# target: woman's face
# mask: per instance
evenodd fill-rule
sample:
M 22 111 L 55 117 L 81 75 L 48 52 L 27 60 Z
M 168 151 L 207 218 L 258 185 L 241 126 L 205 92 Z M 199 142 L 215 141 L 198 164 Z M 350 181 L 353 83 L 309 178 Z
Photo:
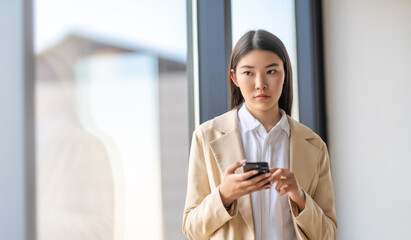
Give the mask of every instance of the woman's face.
M 281 95 L 285 76 L 283 62 L 278 55 L 270 51 L 264 50 L 252 50 L 241 58 L 236 67 L 236 73 L 231 69 L 231 78 L 236 86 L 239 87 L 245 101 L 247 108 L 251 113 L 258 114 L 264 114 L 269 112 L 278 111 L 278 101 Z

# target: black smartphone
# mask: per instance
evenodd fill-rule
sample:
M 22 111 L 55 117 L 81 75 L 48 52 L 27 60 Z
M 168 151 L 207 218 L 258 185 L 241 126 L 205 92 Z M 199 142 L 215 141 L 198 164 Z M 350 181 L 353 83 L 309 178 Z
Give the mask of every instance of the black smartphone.
M 243 167 L 243 171 L 246 172 L 253 170 L 258 170 L 258 174 L 252 176 L 251 178 L 255 177 L 262 174 L 270 172 L 269 171 L 269 167 L 267 162 L 258 162 L 248 163 L 247 161 Z

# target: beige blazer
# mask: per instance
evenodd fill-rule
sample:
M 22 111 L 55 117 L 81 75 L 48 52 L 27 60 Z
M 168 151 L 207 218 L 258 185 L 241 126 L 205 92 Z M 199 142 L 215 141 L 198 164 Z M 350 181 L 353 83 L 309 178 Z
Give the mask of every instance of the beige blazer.
M 228 212 L 224 207 L 219 194 L 218 187 L 221 183 L 226 168 L 235 162 L 245 159 L 238 125 L 237 108 L 230 111 L 203 124 L 194 131 L 192 141 L 189 164 L 187 195 L 183 219 L 183 232 L 190 239 L 198 240 L 205 239 L 237 240 L 246 239 L 255 239 L 251 202 L 250 195 L 244 196 L 236 200 Z M 293 201 L 289 200 L 290 208 L 292 212 L 294 227 L 298 239 L 336 239 L 337 231 L 337 222 L 334 205 L 334 199 L 328 153 L 325 143 L 311 130 L 288 116 L 290 127 L 290 169 L 295 175 L 306 196 L 306 202 L 305 209 L 299 213 L 297 206 Z

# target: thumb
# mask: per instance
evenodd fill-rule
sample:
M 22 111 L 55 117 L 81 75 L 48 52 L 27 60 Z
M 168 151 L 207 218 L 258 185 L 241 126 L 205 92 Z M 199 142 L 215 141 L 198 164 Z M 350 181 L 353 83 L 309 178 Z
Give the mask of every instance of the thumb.
M 272 174 L 278 170 L 279 169 L 281 168 L 270 168 L 269 170 L 271 174 Z
M 242 166 L 246 163 L 247 160 L 244 160 L 236 162 L 231 165 L 226 169 L 225 174 L 234 174 L 235 170 Z

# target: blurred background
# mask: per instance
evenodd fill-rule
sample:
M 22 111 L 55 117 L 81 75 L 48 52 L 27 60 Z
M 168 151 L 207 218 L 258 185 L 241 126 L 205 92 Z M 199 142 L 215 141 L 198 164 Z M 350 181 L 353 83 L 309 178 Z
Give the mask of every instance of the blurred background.
M 264 29 L 276 34 L 284 42 L 292 61 L 294 80 L 294 102 L 292 116 L 318 133 L 328 143 L 339 227 L 337 239 L 405 239 L 408 235 L 407 217 L 411 214 L 411 178 L 408 170 L 411 166 L 411 80 L 409 72 L 411 61 L 411 2 L 407 0 L 340 0 L 334 1 L 294 0 L 208 0 L 99 1 L 91 0 L 0 0 L 0 172 L 0 239 L 70 240 L 75 239 L 185 239 L 181 229 L 186 187 L 189 148 L 192 130 L 201 123 L 228 110 L 226 68 L 232 47 L 247 30 Z

